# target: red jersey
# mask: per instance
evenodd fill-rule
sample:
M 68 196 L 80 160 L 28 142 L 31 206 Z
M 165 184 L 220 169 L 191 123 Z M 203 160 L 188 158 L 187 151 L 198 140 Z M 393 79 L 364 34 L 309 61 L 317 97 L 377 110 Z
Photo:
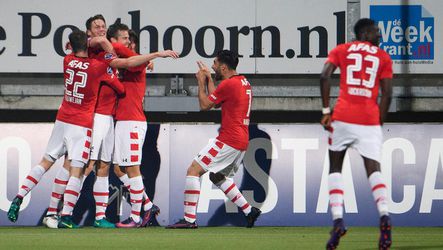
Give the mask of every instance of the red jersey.
M 248 130 L 249 120 L 252 102 L 252 92 L 250 84 L 244 76 L 236 75 L 228 79 L 223 80 L 209 97 L 209 99 L 216 104 L 221 104 L 222 118 L 220 131 L 217 139 L 236 149 L 243 151 L 247 149 L 249 141 L 249 134 Z
M 119 99 L 116 111 L 116 120 L 121 121 L 146 121 L 143 109 L 143 102 L 146 89 L 146 68 L 147 64 L 144 64 L 138 67 L 125 70 L 122 74 L 126 92 L 125 96 Z
M 368 42 L 355 41 L 340 45 L 333 49 L 329 54 L 327 61 L 340 68 L 340 87 L 339 96 L 332 115 L 332 119 L 355 124 L 368 125 L 380 125 L 380 113 L 377 101 L 380 79 L 393 78 L 392 64 L 392 60 L 386 52 L 378 47 Z
M 136 67 L 121 71 L 122 75 L 121 74 L 126 90 L 126 95 L 118 100 L 118 103 L 116 111 L 116 120 L 124 121 L 146 121 L 143 109 L 143 102 L 146 89 L 146 71 L 147 63 Z M 119 43 L 112 43 L 113 48 L 119 57 L 126 58 L 139 55 L 123 45 Z
M 99 90 L 99 93 L 95 109 L 95 113 L 99 113 L 99 114 L 112 116 L 115 112 L 115 109 L 117 98 L 115 91 L 110 87 L 107 85 L 102 85 Z M 88 51 L 89 57 L 97 59 L 101 58 L 101 54 L 105 53 L 107 53 L 100 49 L 96 49 L 88 48 Z M 111 70 L 116 74 L 118 73 L 114 70 Z
M 109 62 L 116 58 L 110 53 L 103 55 L 103 62 L 95 59 L 77 57 L 73 54 L 67 55 L 64 59 L 64 69 L 65 91 L 64 98 L 57 114 L 56 119 L 70 124 L 78 125 L 83 127 L 92 128 L 93 124 L 93 116 L 101 81 L 105 82 L 114 88 L 119 93 L 124 93 L 124 87 L 110 69 Z
M 106 85 L 102 85 L 100 89 L 95 112 L 104 115 L 108 115 L 110 116 L 116 114 L 117 95 L 113 89 Z M 136 55 L 136 54 L 127 48 L 123 45 L 119 43 L 111 43 L 117 55 L 124 58 L 130 57 Z M 103 50 L 94 48 L 88 48 L 88 52 L 90 57 L 100 59 L 102 58 L 101 54 L 105 53 Z M 116 71 L 113 72 L 116 73 Z

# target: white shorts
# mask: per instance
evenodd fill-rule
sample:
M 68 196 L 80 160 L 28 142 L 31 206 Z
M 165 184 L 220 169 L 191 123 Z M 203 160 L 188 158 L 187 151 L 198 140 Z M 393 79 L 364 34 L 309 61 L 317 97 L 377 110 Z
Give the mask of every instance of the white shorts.
M 381 155 L 382 139 L 382 130 L 380 125 L 361 125 L 342 122 L 338 121 L 333 121 L 331 127 L 332 125 L 332 130 L 329 139 L 329 149 L 332 151 L 342 151 L 349 147 L 355 148 L 361 155 L 367 158 L 380 162 Z
M 142 156 L 142 150 L 146 133 L 147 127 L 147 123 L 144 121 L 117 121 L 115 129 L 115 139 L 114 160 L 114 164 L 118 164 L 120 166 L 135 166 L 141 164 Z
M 91 142 L 91 129 L 84 127 L 63 122 L 56 120 L 48 143 L 46 151 L 46 155 L 55 160 L 68 153 L 69 160 L 82 162 L 86 164 L 88 162 L 90 150 Z
M 231 147 L 223 142 L 213 139 L 208 144 L 205 148 L 202 149 L 194 159 L 205 171 L 217 172 L 223 174 L 224 176 L 232 178 L 234 176 L 242 162 L 245 152 L 246 151 L 241 151 Z
M 112 116 L 104 115 L 95 113 L 94 116 L 93 132 L 92 139 L 91 155 L 90 158 L 92 160 L 100 160 L 106 162 L 111 162 L 112 158 L 112 154 L 114 149 L 114 121 Z

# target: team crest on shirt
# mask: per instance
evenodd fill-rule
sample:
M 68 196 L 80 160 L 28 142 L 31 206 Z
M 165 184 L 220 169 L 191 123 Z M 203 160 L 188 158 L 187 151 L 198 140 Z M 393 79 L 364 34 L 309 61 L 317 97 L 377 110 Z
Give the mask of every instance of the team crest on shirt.
M 105 54 L 104 58 L 107 60 L 108 60 L 113 58 L 113 54 L 112 53 L 109 53 Z

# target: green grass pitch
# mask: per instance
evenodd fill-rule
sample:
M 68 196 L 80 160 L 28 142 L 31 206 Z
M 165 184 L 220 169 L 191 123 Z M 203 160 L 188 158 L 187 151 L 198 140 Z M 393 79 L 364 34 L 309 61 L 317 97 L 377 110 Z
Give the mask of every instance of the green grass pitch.
M 89 249 L 215 249 L 269 249 L 273 250 L 282 249 L 324 249 L 330 228 L 324 227 L 256 227 L 251 229 L 236 227 L 204 227 L 194 230 L 168 230 L 160 227 L 137 229 L 106 229 L 84 228 L 74 230 L 60 229 L 49 229 L 41 227 L 0 227 L 0 249 L 78 249 L 82 250 Z M 392 249 L 402 249 L 406 250 L 419 249 L 443 249 L 443 228 L 433 227 L 394 227 L 393 236 L 394 243 Z M 338 249 L 377 249 L 378 229 L 374 227 L 350 227 L 347 234 L 342 239 Z

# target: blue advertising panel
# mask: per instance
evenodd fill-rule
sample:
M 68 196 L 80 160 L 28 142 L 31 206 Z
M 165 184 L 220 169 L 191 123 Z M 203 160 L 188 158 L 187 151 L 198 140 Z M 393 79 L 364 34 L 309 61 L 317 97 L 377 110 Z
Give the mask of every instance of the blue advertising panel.
M 380 47 L 389 53 L 393 60 L 434 60 L 434 17 L 428 12 L 424 6 L 420 5 L 370 5 L 370 18 L 374 20 L 379 26 L 382 40 Z
M 380 31 L 380 47 L 390 55 L 393 61 L 393 69 L 395 74 L 405 74 L 412 73 L 417 74 L 438 73 L 442 73 L 441 60 L 443 53 L 441 40 L 443 39 L 443 33 L 441 32 L 442 20 L 438 17 L 442 15 L 443 11 L 443 1 L 427 0 L 411 0 L 407 1 L 397 0 L 360 0 L 361 18 L 370 18 L 375 21 Z

